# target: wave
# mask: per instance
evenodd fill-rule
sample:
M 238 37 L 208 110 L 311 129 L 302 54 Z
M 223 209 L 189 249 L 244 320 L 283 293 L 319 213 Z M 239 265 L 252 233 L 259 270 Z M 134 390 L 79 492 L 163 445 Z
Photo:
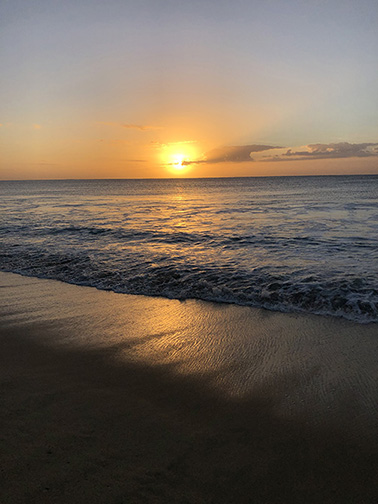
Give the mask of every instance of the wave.
M 224 235 L 205 233 L 197 233 L 182 231 L 170 231 L 165 232 L 156 230 L 137 230 L 132 228 L 97 226 L 74 226 L 40 227 L 32 225 L 19 224 L 21 225 L 5 226 L 0 229 L 0 235 L 6 236 L 22 234 L 30 238 L 37 237 L 45 237 L 62 236 L 68 239 L 77 237 L 93 240 L 97 239 L 102 241 L 107 238 L 121 244 L 133 242 L 144 243 L 180 244 L 212 246 L 218 246 L 227 249 L 238 249 L 257 246 L 270 249 L 308 247 L 321 247 L 323 251 L 329 251 L 336 252 L 344 250 L 361 249 L 367 249 L 376 254 L 378 249 L 378 239 L 361 237 L 331 237 L 327 239 L 323 237 L 303 236 L 288 236 L 277 234 L 252 234 Z
M 287 312 L 302 312 L 341 317 L 361 323 L 378 322 L 378 292 L 373 278 L 361 277 L 351 274 L 336 274 L 331 278 L 326 279 L 303 270 L 275 273 L 267 267 L 255 268 L 247 271 L 230 265 L 224 266 L 186 264 L 180 267 L 174 264 L 160 264 L 156 261 L 139 260 L 135 257 L 112 263 L 101 257 L 82 252 L 72 253 L 49 253 L 30 249 L 26 251 L 14 246 L 0 255 L 1 270 L 25 275 L 59 280 L 69 283 L 89 286 L 121 293 L 166 297 L 183 300 L 192 298 L 210 301 L 265 308 L 271 310 Z

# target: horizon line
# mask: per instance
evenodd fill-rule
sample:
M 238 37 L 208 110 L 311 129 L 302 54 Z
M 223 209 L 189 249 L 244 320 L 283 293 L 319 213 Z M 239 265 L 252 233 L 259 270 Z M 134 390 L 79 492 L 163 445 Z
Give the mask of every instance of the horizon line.
M 349 173 L 347 174 L 319 174 L 297 175 L 277 175 L 231 176 L 200 177 L 165 177 L 117 178 L 52 178 L 46 179 L 42 178 L 28 179 L 0 179 L 0 182 L 34 182 L 39 181 L 47 182 L 54 181 L 58 182 L 71 181 L 115 181 L 128 180 L 126 181 L 137 180 L 143 181 L 150 180 L 199 180 L 230 179 L 264 178 L 294 178 L 317 177 L 345 177 L 368 176 L 378 177 L 378 173 Z

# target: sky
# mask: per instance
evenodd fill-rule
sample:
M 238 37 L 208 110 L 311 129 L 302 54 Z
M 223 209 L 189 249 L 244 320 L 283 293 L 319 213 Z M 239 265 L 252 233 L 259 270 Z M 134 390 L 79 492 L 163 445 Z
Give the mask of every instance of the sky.
M 378 173 L 378 4 L 377 0 L 137 0 L 0 0 L 0 179 L 135 178 L 301 175 Z

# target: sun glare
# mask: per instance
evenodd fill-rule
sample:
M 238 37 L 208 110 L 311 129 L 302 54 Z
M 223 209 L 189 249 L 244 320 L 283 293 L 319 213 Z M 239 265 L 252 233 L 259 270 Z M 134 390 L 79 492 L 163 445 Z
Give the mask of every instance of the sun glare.
M 183 154 L 178 154 L 174 156 L 173 157 L 172 165 L 174 169 L 179 170 L 181 170 L 188 165 L 182 164 L 186 161 Z
M 170 172 L 177 175 L 183 175 L 192 169 L 194 165 L 193 161 L 198 158 L 196 142 L 188 142 L 179 142 L 165 145 L 161 152 L 161 158 L 163 163 Z

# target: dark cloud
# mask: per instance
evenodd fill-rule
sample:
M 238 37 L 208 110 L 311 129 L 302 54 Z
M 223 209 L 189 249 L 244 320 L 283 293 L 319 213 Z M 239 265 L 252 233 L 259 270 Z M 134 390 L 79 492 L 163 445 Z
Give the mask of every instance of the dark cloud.
M 362 157 L 369 157 L 378 155 L 377 143 L 362 143 L 354 144 L 346 142 L 342 142 L 338 143 L 323 144 L 319 143 L 315 144 L 310 144 L 299 150 L 294 148 L 290 148 L 284 153 L 275 157 L 279 160 L 287 160 L 324 159 L 339 158 Z
M 195 161 L 185 161 L 181 164 L 193 164 L 206 163 L 210 164 L 228 162 L 249 162 L 253 161 L 252 154 L 258 152 L 279 148 L 275 146 L 251 144 L 253 145 L 233 146 L 226 146 L 217 148 L 210 151 L 205 154 L 203 159 Z
M 267 162 L 276 161 L 288 161 L 318 159 L 328 159 L 362 157 L 378 157 L 378 142 L 360 143 L 339 142 L 326 144 L 320 143 L 309 144 L 301 147 L 282 147 L 266 145 L 254 144 L 238 146 L 226 146 L 214 149 L 206 153 L 201 159 L 197 160 L 183 161 L 182 165 L 199 164 L 211 164 L 229 162 L 237 163 L 244 162 L 263 161 Z
M 225 146 L 217 148 L 207 152 L 201 159 L 195 160 L 183 160 L 182 165 L 199 164 L 212 164 L 228 162 L 237 163 L 259 161 L 288 161 L 316 159 L 328 159 L 362 157 L 378 157 L 378 142 L 353 143 L 345 142 L 337 143 L 316 143 L 298 147 L 285 147 L 257 144 L 253 144 L 237 146 Z M 153 126 L 141 126 L 130 124 L 122 124 L 121 126 L 128 129 L 137 129 L 144 130 L 153 129 Z M 168 146 L 168 144 L 162 144 L 158 142 L 151 142 L 159 146 Z M 177 142 L 178 143 L 193 143 L 193 141 Z

